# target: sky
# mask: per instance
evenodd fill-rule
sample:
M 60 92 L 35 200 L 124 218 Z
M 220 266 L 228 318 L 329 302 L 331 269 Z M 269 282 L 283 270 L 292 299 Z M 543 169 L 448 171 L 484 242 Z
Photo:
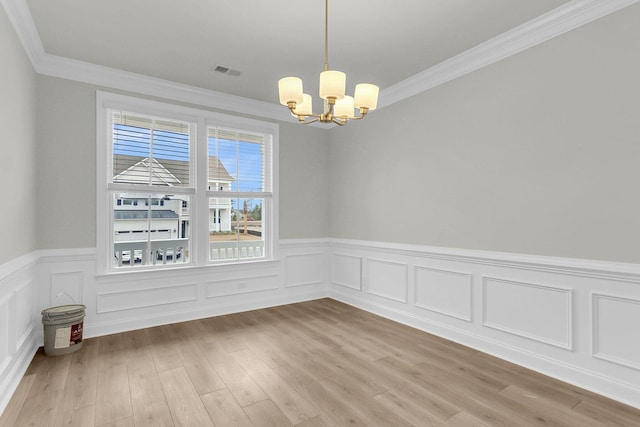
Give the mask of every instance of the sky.
M 187 161 L 189 157 L 189 147 L 188 134 L 182 133 L 158 130 L 153 130 L 153 145 L 150 144 L 152 130 L 144 128 L 118 124 L 114 124 L 113 154 L 147 157 L 152 156 L 156 158 Z M 208 137 L 208 153 L 218 157 L 229 174 L 235 179 L 231 186 L 232 191 L 263 191 L 263 147 L 260 143 L 219 138 Z

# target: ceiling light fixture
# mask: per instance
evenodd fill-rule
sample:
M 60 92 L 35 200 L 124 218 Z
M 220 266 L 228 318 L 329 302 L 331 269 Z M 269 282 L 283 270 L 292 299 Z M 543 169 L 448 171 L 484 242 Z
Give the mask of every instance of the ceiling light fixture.
M 334 123 L 341 126 L 345 125 L 348 120 L 356 120 L 364 118 L 368 112 L 376 109 L 379 90 L 378 86 L 366 83 L 356 84 L 354 97 L 345 95 L 346 73 L 329 69 L 328 64 L 328 0 L 325 0 L 325 35 L 324 70 L 320 75 L 319 95 L 324 101 L 324 113 L 315 115 L 312 110 L 312 96 L 303 93 L 303 84 L 301 79 L 297 77 L 284 77 L 278 81 L 280 103 L 288 107 L 294 117 L 297 117 L 301 124 L 308 124 L 316 122 L 327 123 Z M 354 115 L 354 108 L 359 108 L 359 116 Z

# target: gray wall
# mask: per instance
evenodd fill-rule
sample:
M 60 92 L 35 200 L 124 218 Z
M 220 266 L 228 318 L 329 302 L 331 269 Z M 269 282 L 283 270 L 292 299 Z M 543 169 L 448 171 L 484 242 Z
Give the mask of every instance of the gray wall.
M 281 124 L 280 183 L 280 239 L 334 237 L 640 263 L 640 204 L 636 189 L 640 180 L 640 152 L 638 116 L 640 109 L 640 48 L 640 5 L 636 5 L 466 76 L 376 112 L 366 120 L 326 132 L 293 124 Z M 7 125 L 2 136 L 3 153 L 0 157 L 0 179 L 15 184 L 5 189 L 8 202 L 0 212 L 4 240 L 13 244 L 0 246 L 0 263 L 36 249 L 95 247 L 95 86 L 44 76 L 36 77 L 3 11 L 0 17 L 0 50 L 11 67 L 0 67 L 3 95 L 0 105 Z
M 328 204 L 329 194 L 329 135 L 324 129 L 304 127 L 296 123 L 280 125 L 280 238 L 284 239 L 301 238 L 323 238 L 328 236 L 330 213 Z
M 39 142 L 38 161 L 40 172 L 38 176 L 39 230 L 38 247 L 42 249 L 75 248 L 96 247 L 96 146 L 95 90 L 111 90 L 82 83 L 45 76 L 38 76 L 38 138 Z M 301 127 L 296 124 L 280 124 L 280 238 L 307 238 L 326 237 L 328 233 L 328 207 L 326 202 L 328 189 L 328 134 L 318 129 Z
M 36 98 L 37 88 L 35 72 L 3 8 L 0 7 L 0 72 L 0 122 L 2 130 L 0 134 L 0 182 L 3 183 L 2 202 L 0 206 L 0 265 L 36 249 L 36 177 L 37 173 L 36 160 Z
M 640 263 L 640 5 L 635 5 L 485 68 L 371 114 L 367 120 L 331 131 L 330 168 L 331 237 L 627 262 Z

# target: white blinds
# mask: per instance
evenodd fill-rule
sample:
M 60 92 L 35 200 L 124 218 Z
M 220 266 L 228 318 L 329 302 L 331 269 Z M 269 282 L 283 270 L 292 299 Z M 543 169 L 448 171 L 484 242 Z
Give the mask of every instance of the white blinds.
M 270 175 L 265 167 L 270 156 L 267 150 L 266 138 L 264 134 L 244 132 L 210 126 L 207 130 L 208 142 L 209 168 L 208 172 L 209 182 L 222 182 L 229 181 L 231 191 L 248 193 L 265 192 L 271 191 L 271 182 Z
M 112 182 L 116 183 L 139 184 L 178 187 L 189 187 L 191 179 L 190 152 L 190 139 L 191 129 L 188 123 L 138 115 L 118 111 L 112 113 L 112 147 L 113 171 Z

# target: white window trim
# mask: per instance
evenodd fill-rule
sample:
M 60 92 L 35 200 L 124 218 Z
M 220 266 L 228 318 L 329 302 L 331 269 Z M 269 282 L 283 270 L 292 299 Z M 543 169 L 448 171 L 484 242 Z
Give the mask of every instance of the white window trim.
M 112 274 L 150 272 L 158 272 L 169 269 L 199 268 L 235 264 L 253 264 L 278 260 L 278 231 L 279 183 L 278 173 L 279 145 L 279 126 L 273 123 L 159 102 L 106 92 L 96 91 L 96 222 L 97 274 Z M 196 226 L 192 228 L 190 237 L 192 250 L 196 253 L 187 264 L 178 264 L 170 266 L 128 269 L 113 269 L 111 262 L 111 239 L 113 223 L 109 200 L 110 189 L 121 188 L 119 184 L 109 183 L 111 145 L 108 109 L 118 109 L 153 116 L 164 117 L 189 122 L 195 125 L 196 146 L 190 153 L 196 190 L 172 188 L 172 191 L 192 195 L 191 204 L 197 208 L 191 210 L 192 221 Z M 262 133 L 272 135 L 271 148 L 271 162 L 265 162 L 270 170 L 265 170 L 266 174 L 271 174 L 271 192 L 265 193 L 233 193 L 225 192 L 224 197 L 264 197 L 268 193 L 272 197 L 265 199 L 265 212 L 270 212 L 263 224 L 265 235 L 265 248 L 264 257 L 258 260 L 231 260 L 226 263 L 209 261 L 208 248 L 208 240 L 201 237 L 208 235 L 208 197 L 215 197 L 216 191 L 207 191 L 207 172 L 206 161 L 199 161 L 208 157 L 207 126 L 215 126 Z M 158 188 L 148 188 L 149 192 L 158 192 Z M 136 186 L 136 192 L 142 192 L 143 188 Z

